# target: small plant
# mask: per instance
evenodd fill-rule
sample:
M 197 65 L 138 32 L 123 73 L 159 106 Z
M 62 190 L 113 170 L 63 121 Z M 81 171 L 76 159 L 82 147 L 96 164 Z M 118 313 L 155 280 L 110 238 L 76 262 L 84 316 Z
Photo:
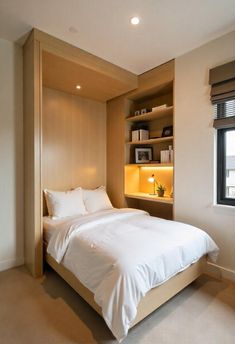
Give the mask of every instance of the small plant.
M 166 192 L 166 187 L 165 186 L 161 184 L 157 184 L 157 186 L 156 190 L 159 197 L 163 197 L 164 195 L 165 190 Z
M 164 185 L 160 184 L 158 184 L 157 189 L 157 191 L 166 191 L 166 187 Z

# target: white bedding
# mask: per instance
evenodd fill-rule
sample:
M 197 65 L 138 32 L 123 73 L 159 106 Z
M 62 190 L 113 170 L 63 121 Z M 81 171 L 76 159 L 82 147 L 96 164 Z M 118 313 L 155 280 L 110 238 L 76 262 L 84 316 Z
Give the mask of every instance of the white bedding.
M 153 217 L 142 211 L 131 209 L 112 209 L 89 215 L 70 219 L 58 225 L 52 235 L 48 245 L 48 252 L 58 263 L 62 263 L 69 270 L 90 290 L 94 293 L 96 303 L 102 308 L 103 317 L 114 335 L 120 341 L 125 338 L 136 315 L 138 303 L 151 288 L 155 287 L 189 266 L 207 253 L 212 261 L 216 260 L 218 253 L 218 248 L 212 239 L 204 231 L 189 225 Z
M 43 219 L 43 237 L 46 243 L 48 243 L 52 236 L 54 232 L 55 231 L 56 231 L 59 226 L 63 224 L 67 224 L 70 221 L 75 219 L 79 219 L 77 215 L 75 216 L 60 218 L 55 219 L 50 216 L 44 216 Z

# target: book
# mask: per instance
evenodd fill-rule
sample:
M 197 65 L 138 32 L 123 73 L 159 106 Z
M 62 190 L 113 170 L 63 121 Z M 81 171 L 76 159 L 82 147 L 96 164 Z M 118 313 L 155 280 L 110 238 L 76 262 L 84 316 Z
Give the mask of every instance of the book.
M 160 159 L 161 163 L 170 163 L 170 151 L 168 150 L 162 150 L 160 153 Z

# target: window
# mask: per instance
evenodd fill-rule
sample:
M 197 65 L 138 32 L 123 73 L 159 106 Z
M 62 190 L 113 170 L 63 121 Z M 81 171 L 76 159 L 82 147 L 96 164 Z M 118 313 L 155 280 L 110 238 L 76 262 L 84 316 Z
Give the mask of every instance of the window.
M 218 129 L 217 138 L 217 203 L 220 204 L 232 205 L 235 206 L 235 125 L 234 128 L 230 128 Z
M 217 203 L 222 204 L 235 206 L 235 60 L 224 65 L 214 68 L 210 70 L 211 100 L 214 105 L 215 112 L 214 127 L 217 131 Z

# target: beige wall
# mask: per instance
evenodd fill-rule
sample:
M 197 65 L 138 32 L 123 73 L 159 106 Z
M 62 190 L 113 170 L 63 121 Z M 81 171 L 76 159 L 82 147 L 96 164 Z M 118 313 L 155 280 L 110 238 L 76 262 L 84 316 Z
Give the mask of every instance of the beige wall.
M 0 91 L 0 271 L 23 263 L 23 123 L 22 100 L 22 49 L 11 42 L 0 39 L 0 78 L 1 82 Z
M 235 59 L 235 30 L 233 32 L 211 42 L 184 55 L 176 59 L 175 68 L 175 181 L 175 219 L 189 223 L 200 227 L 205 230 L 212 236 L 219 246 L 221 250 L 218 264 L 228 269 L 235 270 L 235 208 L 213 206 L 214 196 L 214 171 L 215 157 L 214 153 L 215 145 L 215 132 L 212 127 L 213 119 L 213 109 L 209 99 L 210 95 L 210 88 L 208 84 L 209 69 L 216 66 Z

